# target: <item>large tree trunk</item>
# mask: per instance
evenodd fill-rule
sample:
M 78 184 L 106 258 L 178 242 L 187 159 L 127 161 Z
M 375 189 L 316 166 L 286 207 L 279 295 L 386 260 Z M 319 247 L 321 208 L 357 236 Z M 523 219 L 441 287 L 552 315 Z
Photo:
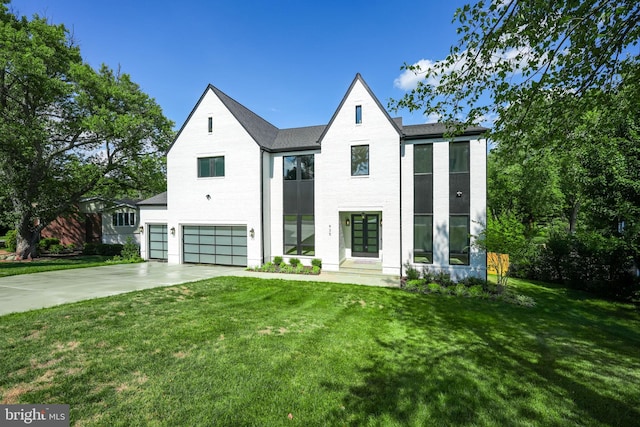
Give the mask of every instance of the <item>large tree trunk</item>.
M 18 228 L 16 253 L 20 259 L 30 259 L 38 256 L 38 245 L 40 238 L 40 234 L 41 226 L 34 224 L 29 215 L 24 215 Z

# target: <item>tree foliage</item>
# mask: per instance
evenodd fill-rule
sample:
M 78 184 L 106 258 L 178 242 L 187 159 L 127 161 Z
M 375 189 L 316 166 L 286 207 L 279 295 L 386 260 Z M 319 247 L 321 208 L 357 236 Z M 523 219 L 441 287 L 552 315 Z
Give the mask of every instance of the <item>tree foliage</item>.
M 622 76 L 629 80 L 639 80 L 637 44 L 640 38 L 640 3 L 636 0 L 566 0 L 556 1 L 534 0 L 480 1 L 457 10 L 453 20 L 458 22 L 459 43 L 451 47 L 449 55 L 443 60 L 425 66 L 405 64 L 403 69 L 423 75 L 416 88 L 408 92 L 402 99 L 390 103 L 395 107 L 422 111 L 427 115 L 434 114 L 448 121 L 458 121 L 462 124 L 475 124 L 496 113 L 495 134 L 508 134 L 527 127 L 530 108 L 545 102 L 549 111 L 547 127 L 553 130 L 563 128 L 567 116 L 587 111 L 599 102 L 598 96 L 617 86 Z M 583 100 L 576 105 L 572 102 L 577 98 Z
M 19 233 L 18 252 L 24 257 L 35 255 L 36 245 L 40 230 L 59 215 L 69 213 L 82 196 L 100 187 L 125 192 L 130 188 L 144 188 L 143 176 L 148 175 L 157 177 L 162 158 L 172 136 L 172 123 L 163 116 L 161 109 L 128 75 L 113 70 L 104 65 L 97 71 L 82 61 L 79 49 L 63 25 L 52 25 L 45 19 L 35 16 L 31 20 L 11 14 L 5 4 L 0 4 L 0 136 L 0 196 L 12 208 L 4 220 L 15 225 Z

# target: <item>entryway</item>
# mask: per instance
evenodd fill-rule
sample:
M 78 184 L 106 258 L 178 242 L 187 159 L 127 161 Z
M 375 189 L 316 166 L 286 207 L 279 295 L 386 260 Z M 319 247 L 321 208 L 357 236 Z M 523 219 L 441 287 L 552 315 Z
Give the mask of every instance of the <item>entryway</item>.
M 351 238 L 352 246 L 351 253 L 352 257 L 364 257 L 379 258 L 379 238 L 380 226 L 379 222 L 380 214 L 366 214 L 351 214 Z

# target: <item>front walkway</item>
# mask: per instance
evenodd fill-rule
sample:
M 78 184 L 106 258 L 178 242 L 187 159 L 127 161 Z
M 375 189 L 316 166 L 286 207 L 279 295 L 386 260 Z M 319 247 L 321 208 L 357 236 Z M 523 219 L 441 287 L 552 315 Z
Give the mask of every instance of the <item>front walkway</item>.
M 234 276 L 292 280 L 332 282 L 391 287 L 399 285 L 399 278 L 390 276 L 374 275 L 361 275 L 349 273 L 325 272 L 318 276 L 287 274 L 250 272 L 240 267 L 213 266 L 146 262 L 138 264 L 122 264 L 98 267 L 64 270 L 5 277 L 0 278 L 0 315 L 16 312 L 21 312 L 73 302 L 162 286 L 167 286 L 221 276 Z

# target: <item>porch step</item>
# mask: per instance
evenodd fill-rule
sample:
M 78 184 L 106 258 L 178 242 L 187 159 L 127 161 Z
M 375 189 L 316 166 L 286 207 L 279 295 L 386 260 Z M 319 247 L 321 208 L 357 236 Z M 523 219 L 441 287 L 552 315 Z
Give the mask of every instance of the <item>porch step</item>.
M 345 273 L 361 275 L 378 275 L 382 274 L 382 264 L 380 261 L 358 260 L 346 260 L 340 264 L 339 271 L 341 273 Z

